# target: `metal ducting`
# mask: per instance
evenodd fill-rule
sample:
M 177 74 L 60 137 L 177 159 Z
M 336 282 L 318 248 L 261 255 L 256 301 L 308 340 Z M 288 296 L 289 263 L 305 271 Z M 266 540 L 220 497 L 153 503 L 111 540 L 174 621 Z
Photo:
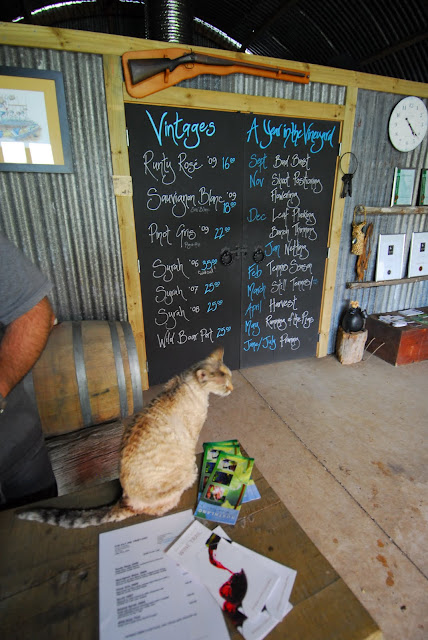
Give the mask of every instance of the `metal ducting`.
M 186 44 L 192 44 L 193 39 L 192 34 L 193 12 L 191 0 L 148 0 L 146 8 L 147 14 L 148 39 Z

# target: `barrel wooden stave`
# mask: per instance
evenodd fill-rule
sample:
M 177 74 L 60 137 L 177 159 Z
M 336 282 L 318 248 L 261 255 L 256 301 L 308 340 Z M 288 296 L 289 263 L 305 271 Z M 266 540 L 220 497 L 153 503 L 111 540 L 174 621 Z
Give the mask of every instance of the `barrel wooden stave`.
M 44 351 L 32 371 L 34 390 L 43 429 L 46 435 L 53 435 L 70 432 L 91 425 L 99 424 L 130 415 L 137 409 L 132 382 L 132 376 L 138 376 L 133 385 L 141 388 L 138 367 L 131 368 L 129 346 L 125 340 L 124 323 L 115 322 L 112 330 L 108 321 L 84 321 L 76 323 L 66 321 L 59 324 L 53 328 Z M 81 336 L 82 357 L 79 365 L 76 341 L 79 331 Z M 114 332 L 117 337 L 117 342 L 121 358 L 115 357 L 113 339 Z M 122 366 L 122 382 L 120 378 L 120 370 Z M 84 400 L 85 396 L 87 401 L 86 411 Z M 117 360 L 119 364 L 119 376 L 117 369 Z

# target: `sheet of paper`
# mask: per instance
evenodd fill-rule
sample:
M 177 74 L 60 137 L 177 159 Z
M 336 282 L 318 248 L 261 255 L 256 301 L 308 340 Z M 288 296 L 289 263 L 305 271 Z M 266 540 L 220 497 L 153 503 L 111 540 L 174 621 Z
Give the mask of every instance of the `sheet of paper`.
M 202 582 L 203 582 L 221 607 L 228 611 L 228 602 L 232 600 L 236 603 L 238 591 L 240 595 L 240 602 L 239 606 L 244 615 L 248 617 L 254 617 L 261 613 L 268 597 L 279 580 L 279 574 L 255 556 L 250 557 L 239 548 L 232 545 L 224 539 L 219 537 L 211 542 L 211 531 L 200 522 L 195 521 L 173 545 L 167 550 L 167 554 L 185 567 Z M 234 588 L 237 593 L 230 593 Z M 206 544 L 210 540 L 209 548 Z
M 410 316 L 414 316 L 423 314 L 423 312 L 422 310 L 414 309 L 407 309 L 397 312 L 402 316 L 406 316 L 404 317 Z
M 165 549 L 193 522 L 192 510 L 175 514 L 100 534 L 99 539 L 100 640 L 125 640 L 129 639 L 160 640 L 230 640 L 222 612 L 206 588 L 164 553 Z
M 297 574 L 295 570 L 290 568 L 267 557 L 259 554 L 235 542 L 231 542 L 232 546 L 240 548 L 242 552 L 246 553 L 249 557 L 253 556 L 266 567 L 278 574 L 279 579 L 266 600 L 265 605 L 269 614 L 275 618 L 277 622 L 283 619 L 287 613 L 291 612 L 292 606 L 289 600 Z M 230 541 L 230 539 L 221 527 L 217 527 L 213 530 L 216 534 Z
M 403 321 L 403 319 L 402 315 L 381 315 L 377 318 L 381 321 L 388 324 L 393 324 L 398 322 Z

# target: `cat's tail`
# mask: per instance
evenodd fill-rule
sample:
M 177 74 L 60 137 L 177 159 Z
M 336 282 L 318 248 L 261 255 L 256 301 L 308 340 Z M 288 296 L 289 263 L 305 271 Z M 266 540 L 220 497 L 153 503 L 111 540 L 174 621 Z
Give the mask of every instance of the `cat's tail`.
M 65 528 L 83 528 L 91 526 L 97 526 L 108 523 L 120 521 L 136 515 L 136 512 L 129 508 L 120 499 L 116 504 L 97 508 L 85 509 L 72 509 L 47 507 L 43 508 L 26 509 L 17 513 L 17 517 L 24 520 L 34 521 L 59 526 Z

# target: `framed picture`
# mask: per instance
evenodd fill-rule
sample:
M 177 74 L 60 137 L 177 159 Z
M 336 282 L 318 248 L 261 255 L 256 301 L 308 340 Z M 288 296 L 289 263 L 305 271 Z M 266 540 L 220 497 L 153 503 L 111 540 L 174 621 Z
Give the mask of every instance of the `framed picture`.
M 421 174 L 420 189 L 419 196 L 419 200 L 418 204 L 421 206 L 428 205 L 428 169 L 422 169 Z
M 405 169 L 395 168 L 391 201 L 391 206 L 411 206 L 413 199 L 413 192 L 415 183 L 416 171 L 415 169 Z
M 390 235 L 379 234 L 377 259 L 375 277 L 375 281 L 380 281 L 398 279 L 402 278 L 404 252 L 405 238 L 406 234 L 388 234 Z
M 71 173 L 73 169 L 62 72 L 0 66 L 0 171 Z
M 421 275 L 428 275 L 428 232 L 413 232 L 410 248 L 408 270 L 408 277 L 413 277 Z

